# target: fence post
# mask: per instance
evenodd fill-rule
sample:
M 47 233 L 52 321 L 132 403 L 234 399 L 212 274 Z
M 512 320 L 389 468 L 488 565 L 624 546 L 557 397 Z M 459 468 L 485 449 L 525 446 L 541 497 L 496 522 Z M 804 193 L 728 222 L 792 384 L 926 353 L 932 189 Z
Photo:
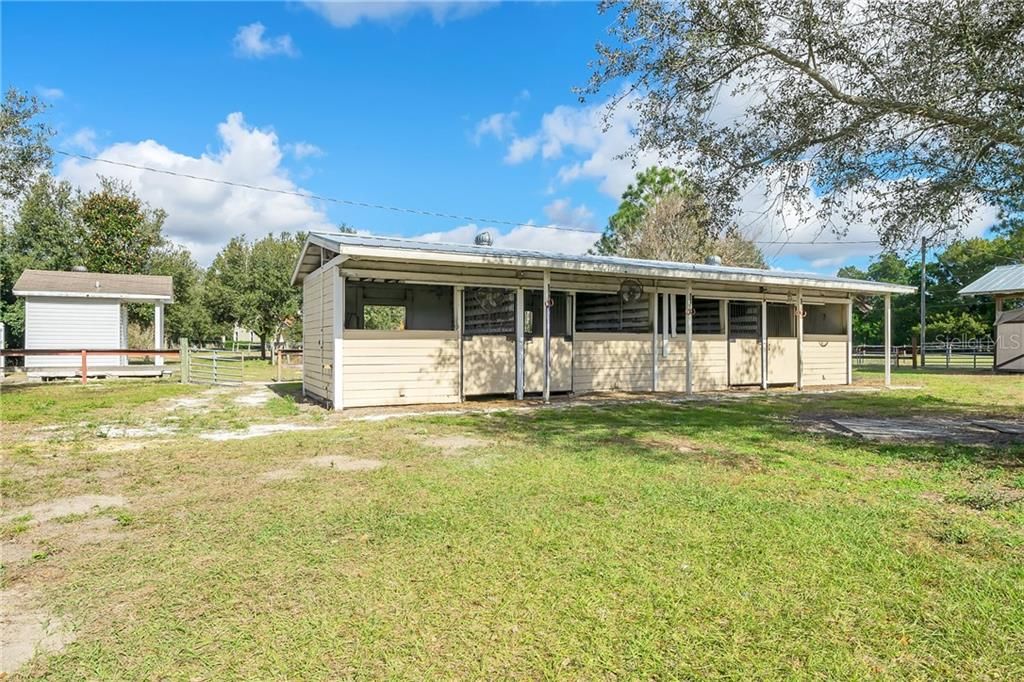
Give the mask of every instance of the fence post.
M 218 384 L 217 377 L 217 350 L 213 350 L 212 355 L 212 381 L 214 384 Z
M 186 337 L 179 337 L 179 344 L 180 372 L 180 379 L 181 383 L 190 383 L 190 362 L 188 340 Z
M 81 383 L 86 385 L 87 379 L 87 352 L 84 348 L 81 352 Z
M 945 363 L 947 370 L 950 366 L 951 356 L 951 345 L 947 342 L 946 347 Z
M 278 348 L 276 351 L 276 382 L 280 383 L 282 379 L 282 369 L 281 365 L 282 359 L 282 349 Z

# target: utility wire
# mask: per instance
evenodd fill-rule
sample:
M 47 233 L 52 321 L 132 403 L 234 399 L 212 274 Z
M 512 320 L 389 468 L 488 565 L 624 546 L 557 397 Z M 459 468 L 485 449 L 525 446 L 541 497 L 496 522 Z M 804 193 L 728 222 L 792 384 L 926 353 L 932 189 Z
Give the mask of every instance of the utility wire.
M 604 231 L 559 224 L 536 224 L 503 219 L 474 216 L 382 204 L 263 186 L 246 183 L 214 178 L 97 157 L 61 150 L 53 151 L 63 156 L 137 170 L 238 188 L 290 196 L 356 207 L 487 224 L 557 230 L 600 235 Z M 872 244 L 879 244 L 881 240 L 854 240 L 829 242 L 787 240 L 750 240 L 759 244 L 781 244 L 780 250 L 787 245 Z

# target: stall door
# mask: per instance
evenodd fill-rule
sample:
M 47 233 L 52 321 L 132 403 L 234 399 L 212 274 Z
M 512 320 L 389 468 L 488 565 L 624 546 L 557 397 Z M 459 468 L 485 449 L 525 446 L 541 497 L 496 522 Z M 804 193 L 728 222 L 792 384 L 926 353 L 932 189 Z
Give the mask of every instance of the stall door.
M 761 381 L 761 302 L 730 301 L 728 305 L 728 343 L 729 365 L 729 384 L 733 386 L 759 385 Z
M 543 318 L 545 309 L 542 291 L 527 290 L 524 299 L 524 325 L 525 337 L 524 362 L 524 392 L 529 393 L 543 393 L 544 375 L 544 357 Z M 551 309 L 550 388 L 551 392 L 566 392 L 572 390 L 572 342 L 569 333 L 569 316 L 568 295 L 563 292 L 551 292 L 552 305 Z
M 516 363 L 515 344 L 515 290 L 491 288 L 465 288 L 463 303 L 463 393 L 467 396 L 501 394 L 511 394 L 515 392 Z
M 797 341 L 795 331 L 795 311 L 792 305 L 781 303 L 767 303 L 767 343 L 768 385 L 795 384 L 797 380 Z

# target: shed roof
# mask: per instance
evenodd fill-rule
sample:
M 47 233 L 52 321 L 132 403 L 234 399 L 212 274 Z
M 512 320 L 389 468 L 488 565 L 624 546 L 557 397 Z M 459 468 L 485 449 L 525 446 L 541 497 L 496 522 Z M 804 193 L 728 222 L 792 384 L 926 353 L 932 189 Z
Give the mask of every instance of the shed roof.
M 959 295 L 1011 294 L 1024 293 L 1024 264 L 998 266 L 989 272 L 960 290 Z
M 1018 308 L 1016 309 L 1004 310 L 997 316 L 996 323 L 997 324 L 1019 323 L 1024 322 L 1024 308 Z
M 297 283 L 321 264 L 311 253 L 310 246 L 319 247 L 346 257 L 366 257 L 414 263 L 444 263 L 456 265 L 490 265 L 580 273 L 673 279 L 697 282 L 724 282 L 813 288 L 864 294 L 913 293 L 918 289 L 910 286 L 827 276 L 812 273 L 650 260 L 591 255 L 576 255 L 468 244 L 457 244 L 355 234 L 314 232 L 309 234 L 293 276 L 293 283 Z
M 161 302 L 170 302 L 173 297 L 173 279 L 169 276 L 138 275 L 69 271 L 53 271 L 28 269 L 24 271 L 15 283 L 14 294 L 20 296 L 50 296 L 80 298 L 115 298 L 125 300 L 131 300 Z

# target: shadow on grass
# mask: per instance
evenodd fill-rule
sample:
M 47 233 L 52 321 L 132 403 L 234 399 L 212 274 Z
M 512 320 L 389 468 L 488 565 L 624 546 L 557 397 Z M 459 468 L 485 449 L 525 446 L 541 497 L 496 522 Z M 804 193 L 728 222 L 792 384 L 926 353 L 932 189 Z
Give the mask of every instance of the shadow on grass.
M 267 387 L 278 396 L 284 398 L 291 398 L 297 403 L 303 403 L 316 404 L 315 402 L 304 397 L 302 393 L 302 381 L 283 381 L 268 383 Z
M 881 457 L 912 462 L 947 464 L 973 464 L 997 469 L 1016 470 L 1024 467 L 1024 444 L 968 445 L 929 441 L 875 442 L 822 428 L 830 418 L 857 415 L 910 416 L 917 414 L 975 417 L 979 416 L 951 402 L 929 396 L 865 395 L 838 394 L 834 396 L 792 396 L 707 403 L 664 404 L 656 402 L 626 405 L 582 406 L 525 413 L 495 413 L 484 419 L 471 417 L 474 428 L 497 440 L 509 433 L 520 433 L 540 447 L 552 446 L 582 453 L 594 449 L 610 449 L 628 456 L 666 463 L 699 458 L 732 467 L 771 466 L 787 455 L 803 456 L 809 444 L 821 454 L 872 453 Z

